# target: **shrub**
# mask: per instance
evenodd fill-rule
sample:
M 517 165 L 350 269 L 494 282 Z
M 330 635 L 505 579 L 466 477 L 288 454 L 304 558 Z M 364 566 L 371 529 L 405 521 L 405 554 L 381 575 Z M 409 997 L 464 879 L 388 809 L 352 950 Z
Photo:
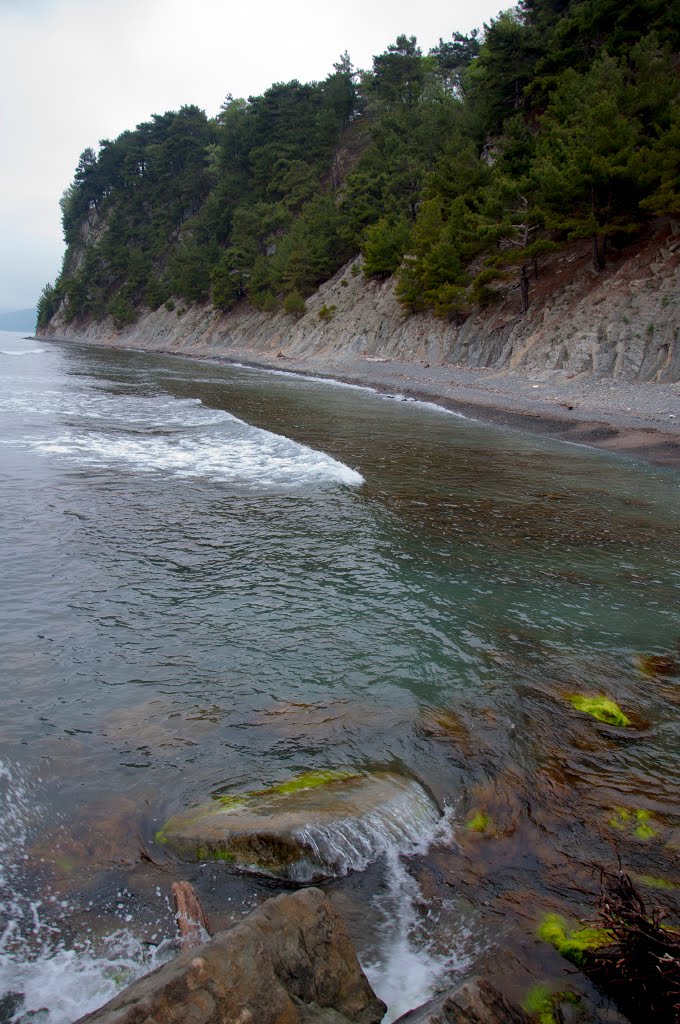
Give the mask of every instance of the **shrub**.
M 286 294 L 284 301 L 284 312 L 295 317 L 301 317 L 305 311 L 305 302 L 303 297 L 297 290 Z

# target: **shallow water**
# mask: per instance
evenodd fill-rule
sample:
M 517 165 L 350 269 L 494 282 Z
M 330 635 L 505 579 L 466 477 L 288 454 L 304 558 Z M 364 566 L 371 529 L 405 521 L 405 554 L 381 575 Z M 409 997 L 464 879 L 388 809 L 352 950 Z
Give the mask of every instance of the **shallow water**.
M 172 814 L 207 796 L 272 785 L 297 772 L 320 768 L 393 768 L 419 779 L 448 814 L 452 829 L 397 851 L 329 885 L 376 983 L 394 1005 L 423 998 L 449 976 L 498 961 L 498 949 L 512 949 L 530 976 L 558 977 L 562 965 L 533 941 L 536 921 L 546 909 L 585 914 L 586 902 L 572 887 L 589 884 L 590 864 L 612 863 L 617 851 L 638 874 L 672 877 L 677 851 L 678 678 L 646 678 L 636 666 L 636 653 L 676 651 L 680 630 L 680 473 L 487 426 L 433 408 L 319 380 L 84 346 L 41 343 L 0 335 L 0 409 L 4 528 L 0 540 L 3 580 L 2 788 L 3 912 L 10 929 L 0 941 L 0 992 L 29 991 L 19 971 L 34 971 L 51 1006 L 45 964 L 70 955 L 75 969 L 120 962 L 105 949 L 115 933 L 136 946 L 128 968 L 113 968 L 113 987 L 154 962 L 157 946 L 175 934 L 167 895 L 173 877 L 191 878 L 218 926 L 234 920 L 277 888 L 273 883 L 237 875 L 223 865 L 156 865 L 155 831 Z M 605 693 L 619 702 L 636 726 L 629 733 L 593 723 L 564 700 L 569 692 Z M 611 824 L 620 806 L 648 810 L 656 833 L 650 842 Z M 33 1005 L 16 997 L 0 1014 L 21 1021 Z M 478 811 L 490 819 L 484 834 L 465 827 Z M 53 1009 L 49 1024 L 75 1019 L 74 1009 Z M 518 995 L 526 978 L 516 966 Z

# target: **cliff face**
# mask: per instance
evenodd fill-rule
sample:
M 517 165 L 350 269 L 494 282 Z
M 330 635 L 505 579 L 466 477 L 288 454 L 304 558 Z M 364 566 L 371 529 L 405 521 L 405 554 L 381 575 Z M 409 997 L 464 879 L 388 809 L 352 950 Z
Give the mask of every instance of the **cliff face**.
M 584 241 L 541 260 L 537 275 L 530 274 L 530 306 L 526 315 L 521 313 L 519 289 L 511 287 L 504 301 L 475 313 L 460 325 L 424 314 L 406 316 L 394 298 L 393 283 L 366 282 L 360 273 L 358 261 L 348 265 L 307 300 L 305 314 L 297 320 L 283 313 L 267 314 L 243 304 L 224 315 L 205 305 L 144 313 L 134 325 L 118 330 L 111 321 L 66 324 L 59 310 L 41 334 L 46 337 L 73 338 L 194 356 L 234 355 L 271 356 L 280 353 L 299 360 L 312 356 L 333 366 L 362 353 L 382 358 L 444 362 L 463 366 L 534 370 L 547 369 L 623 380 L 680 381 L 680 223 L 666 220 L 645 238 L 613 256 L 602 274 L 592 271 L 590 245 Z M 322 308 L 336 307 L 329 318 L 319 316 Z

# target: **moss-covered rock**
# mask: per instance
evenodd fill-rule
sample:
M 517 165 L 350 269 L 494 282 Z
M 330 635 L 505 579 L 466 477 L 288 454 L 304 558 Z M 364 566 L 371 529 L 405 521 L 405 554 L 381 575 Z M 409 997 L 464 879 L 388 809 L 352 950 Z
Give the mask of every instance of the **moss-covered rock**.
M 437 805 L 416 780 L 385 771 L 370 773 L 322 770 L 305 773 L 268 788 L 238 794 L 218 795 L 207 802 L 172 817 L 156 834 L 156 841 L 188 861 L 224 861 L 240 868 L 301 882 L 345 873 L 352 868 L 361 868 L 393 844 L 402 849 L 426 836 L 441 816 Z
M 607 724 L 625 728 L 631 726 L 631 721 L 614 701 L 605 696 L 597 695 L 573 694 L 566 695 L 566 699 L 576 710 L 590 715 L 599 721 Z
M 608 820 L 608 825 L 618 831 L 624 831 L 643 841 L 648 841 L 657 837 L 659 833 L 650 823 L 653 819 L 651 812 L 645 809 L 627 808 L 622 806 L 618 806 L 613 809 L 613 813 Z
M 481 810 L 477 810 L 471 814 L 466 821 L 466 829 L 480 834 L 487 833 L 491 825 L 491 819 L 485 811 Z
M 581 966 L 585 961 L 587 954 L 611 943 L 612 935 L 608 930 L 588 927 L 576 929 L 569 929 L 564 918 L 557 914 L 551 913 L 545 916 L 539 926 L 537 933 L 538 938 L 550 944 L 563 956 L 575 964 Z

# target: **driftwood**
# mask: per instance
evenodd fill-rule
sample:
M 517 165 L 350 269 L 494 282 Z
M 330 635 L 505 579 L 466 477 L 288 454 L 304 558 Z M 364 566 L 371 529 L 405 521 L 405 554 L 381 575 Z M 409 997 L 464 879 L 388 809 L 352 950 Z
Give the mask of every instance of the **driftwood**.
M 172 882 L 172 893 L 181 945 L 182 952 L 202 945 L 211 934 L 211 928 L 199 898 L 191 884 L 185 881 Z

